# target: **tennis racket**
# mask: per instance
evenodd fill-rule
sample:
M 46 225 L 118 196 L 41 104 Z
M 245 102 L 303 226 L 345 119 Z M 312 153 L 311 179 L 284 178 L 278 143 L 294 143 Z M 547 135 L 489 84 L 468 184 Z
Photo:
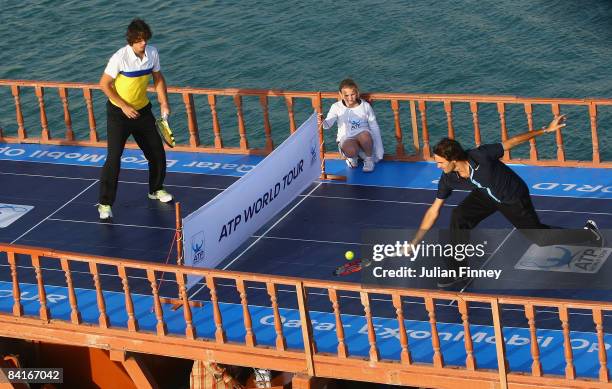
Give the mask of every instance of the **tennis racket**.
M 176 144 L 174 136 L 172 131 L 169 125 L 166 117 L 163 117 L 156 120 L 156 128 L 159 134 L 163 140 L 169 147 L 173 148 Z
M 344 276 L 360 271 L 364 268 L 369 266 L 373 263 L 373 259 L 356 259 L 338 267 L 333 273 L 336 276 Z

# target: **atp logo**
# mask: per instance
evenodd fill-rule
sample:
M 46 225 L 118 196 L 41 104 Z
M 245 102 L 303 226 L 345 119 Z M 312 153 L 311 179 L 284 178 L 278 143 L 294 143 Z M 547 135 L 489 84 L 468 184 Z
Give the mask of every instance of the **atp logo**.
M 205 240 L 203 231 L 199 231 L 196 235 L 192 236 L 191 241 L 191 249 L 193 261 L 193 265 L 204 260 L 205 258 L 205 253 L 204 248 Z
M 361 124 L 361 121 L 357 120 L 350 120 L 351 126 L 351 130 L 359 129 Z
M 578 246 L 564 246 L 558 245 L 546 247 L 540 247 L 534 244 L 532 244 L 515 266 L 515 269 L 551 271 L 562 272 L 585 273 L 597 273 L 609 256 L 612 249 Z

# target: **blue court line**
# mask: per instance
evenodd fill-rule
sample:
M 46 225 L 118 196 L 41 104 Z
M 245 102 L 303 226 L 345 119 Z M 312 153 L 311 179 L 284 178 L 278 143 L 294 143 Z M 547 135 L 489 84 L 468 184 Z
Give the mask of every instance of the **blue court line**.
M 532 194 L 549 196 L 612 199 L 612 176 L 610 169 L 596 168 L 576 168 L 546 167 L 523 165 L 510 165 L 526 181 Z M 402 162 L 384 161 L 378 164 L 374 173 L 363 173 L 360 168 L 350 170 L 342 160 L 328 160 L 326 166 L 327 173 L 347 175 L 347 183 L 351 184 L 435 190 L 441 172 L 432 162 Z M 12 144 L 0 143 L 0 160 L 23 161 L 70 165 L 99 167 L 103 165 L 106 153 L 106 148 L 29 144 Z M 222 175 L 239 177 L 251 170 L 263 157 L 255 156 L 167 151 L 168 171 L 173 172 Z M 147 162 L 140 150 L 126 149 L 122 159 L 122 168 L 147 170 Z
M 578 377 L 597 378 L 599 370 L 597 337 L 595 333 L 572 331 L 571 336 L 575 368 Z M 504 332 L 508 362 L 511 370 L 517 372 L 531 372 L 530 338 L 529 329 L 505 326 Z M 542 367 L 545 374 L 564 375 L 565 363 L 563 349 L 563 332 L 558 330 L 537 330 Z M 437 323 L 445 365 L 465 366 L 464 334 L 462 325 L 455 323 Z M 410 351 L 415 362 L 431 363 L 433 357 L 430 322 L 425 321 L 405 320 Z M 471 324 L 470 328 L 474 346 L 474 354 L 478 368 L 497 369 L 494 330 L 492 326 Z M 369 348 L 366 319 L 361 316 L 341 314 L 349 355 L 368 358 Z M 399 360 L 401 352 L 397 319 L 373 317 L 381 359 Z M 334 313 L 309 311 L 313 327 L 313 336 L 319 352 L 337 354 L 337 342 Z M 275 347 L 274 312 L 269 307 L 249 306 L 257 344 Z M 243 325 L 242 308 L 240 304 L 219 303 L 228 341 L 244 343 L 245 331 Z M 289 349 L 303 349 L 299 310 L 281 308 L 280 312 L 283 322 L 283 331 Z M 52 318 L 70 321 L 70 307 L 66 287 L 45 285 L 45 289 Z M 141 331 L 155 332 L 156 318 L 151 309 L 153 301 L 151 296 L 132 294 L 136 317 Z M 103 291 L 111 326 L 127 328 L 124 294 L 119 292 Z M 215 339 L 215 328 L 211 304 L 206 303 L 200 308 L 192 308 L 193 321 L 198 338 Z M 79 308 L 83 322 L 97 324 L 99 315 L 95 290 L 75 289 Z M 37 284 L 20 283 L 24 314 L 38 317 L 39 311 Z M 182 310 L 173 311 L 170 304 L 163 304 L 164 318 L 170 334 L 185 334 L 185 327 Z M 0 311 L 11 314 L 13 302 L 11 282 L 0 282 Z M 608 349 L 612 342 L 612 335 L 604 334 L 604 340 Z M 608 368 L 612 368 L 612 360 L 608 359 Z

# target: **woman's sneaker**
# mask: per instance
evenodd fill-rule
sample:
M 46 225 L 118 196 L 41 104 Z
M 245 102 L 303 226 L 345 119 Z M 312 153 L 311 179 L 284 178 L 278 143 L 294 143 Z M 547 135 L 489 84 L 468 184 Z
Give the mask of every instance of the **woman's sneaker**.
M 153 193 L 149 193 L 148 196 L 151 199 L 158 200 L 161 202 L 166 203 L 172 201 L 173 197 L 172 195 L 163 189 L 159 189 L 161 190 L 158 190 Z
M 358 165 L 358 158 L 356 157 L 354 158 L 346 158 L 345 163 L 351 168 L 356 168 Z
M 374 171 L 375 165 L 374 161 L 372 157 L 368 157 L 364 160 L 363 171 L 364 172 L 370 172 Z
M 604 247 L 605 245 L 605 239 L 594 220 L 587 220 L 583 228 L 589 230 L 593 233 L 593 237 L 592 242 L 598 247 Z
M 107 220 L 112 218 L 113 216 L 111 208 L 111 206 L 109 205 L 98 204 L 97 206 L 100 220 Z

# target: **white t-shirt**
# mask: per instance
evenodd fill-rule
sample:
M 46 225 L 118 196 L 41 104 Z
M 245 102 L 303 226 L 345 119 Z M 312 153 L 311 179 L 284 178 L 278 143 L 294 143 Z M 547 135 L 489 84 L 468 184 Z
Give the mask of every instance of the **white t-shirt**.
M 382 159 L 384 152 L 378 124 L 373 110 L 370 104 L 361 98 L 361 103 L 357 106 L 349 109 L 342 100 L 333 104 L 328 113 L 326 118 L 323 122 L 323 129 L 329 129 L 337 120 L 338 126 L 338 131 L 336 140 L 340 145 L 345 139 L 355 137 L 361 132 L 366 131 L 370 132 L 374 145 L 374 155 L 376 160 Z

